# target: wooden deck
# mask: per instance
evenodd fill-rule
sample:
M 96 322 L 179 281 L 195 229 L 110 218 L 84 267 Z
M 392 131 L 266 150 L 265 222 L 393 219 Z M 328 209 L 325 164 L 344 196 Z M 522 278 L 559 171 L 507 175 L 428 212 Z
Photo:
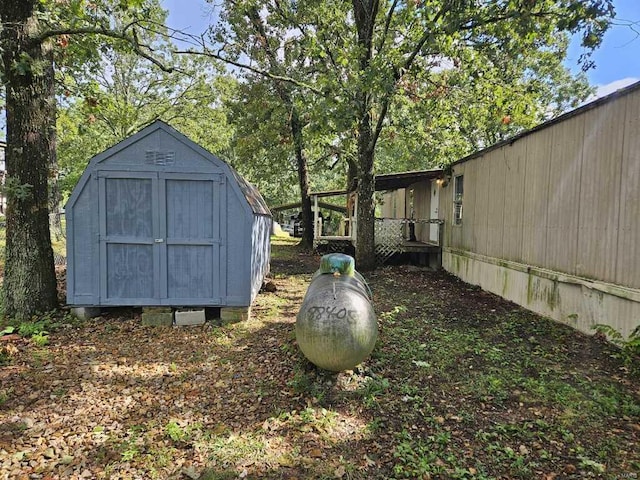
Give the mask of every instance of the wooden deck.
M 425 253 L 440 252 L 442 247 L 435 243 L 426 243 L 418 241 L 410 241 L 404 240 L 398 247 L 399 251 L 403 253 Z

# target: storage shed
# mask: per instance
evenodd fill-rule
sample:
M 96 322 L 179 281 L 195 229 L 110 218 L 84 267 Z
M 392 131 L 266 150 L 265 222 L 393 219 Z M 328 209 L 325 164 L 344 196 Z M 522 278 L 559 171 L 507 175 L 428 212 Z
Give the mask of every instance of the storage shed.
M 163 122 L 157 121 L 92 159 L 66 205 L 67 231 L 67 302 L 73 306 L 103 306 L 248 307 L 253 302 L 269 269 L 271 214 L 259 192 L 226 163 Z

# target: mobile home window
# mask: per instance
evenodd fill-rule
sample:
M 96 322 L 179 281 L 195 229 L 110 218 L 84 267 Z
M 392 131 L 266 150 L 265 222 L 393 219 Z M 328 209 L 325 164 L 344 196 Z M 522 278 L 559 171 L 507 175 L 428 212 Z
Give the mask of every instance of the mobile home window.
M 462 224 L 463 208 L 462 206 L 463 202 L 463 175 L 455 176 L 454 183 L 454 224 L 458 225 Z

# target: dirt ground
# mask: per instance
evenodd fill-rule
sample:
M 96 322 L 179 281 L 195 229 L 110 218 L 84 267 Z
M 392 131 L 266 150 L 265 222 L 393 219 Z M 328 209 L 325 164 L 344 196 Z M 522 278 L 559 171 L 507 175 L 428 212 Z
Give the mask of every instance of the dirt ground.
M 0 391 L 0 479 L 106 478 L 123 479 L 220 479 L 243 478 L 296 479 L 431 479 L 529 479 L 638 478 L 640 474 L 640 378 L 632 362 L 598 337 L 588 336 L 533 314 L 445 274 L 411 266 L 389 266 L 365 275 L 373 292 L 380 336 L 371 357 L 353 371 L 333 374 L 319 370 L 302 357 L 295 342 L 295 317 L 319 257 L 298 252 L 294 244 L 275 245 L 271 271 L 275 292 L 262 292 L 253 307 L 251 321 L 226 326 L 142 327 L 138 310 L 113 310 L 92 321 L 78 322 L 68 316 L 50 318 L 51 331 L 44 342 L 8 334 L 1 342 Z

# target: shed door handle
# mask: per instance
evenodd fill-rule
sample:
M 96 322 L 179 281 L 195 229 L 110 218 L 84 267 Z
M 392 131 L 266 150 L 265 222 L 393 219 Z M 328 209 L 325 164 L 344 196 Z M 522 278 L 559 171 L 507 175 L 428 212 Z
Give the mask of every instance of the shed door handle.
M 161 238 L 159 239 L 155 239 L 154 242 L 157 243 L 163 243 L 164 241 L 165 240 Z

